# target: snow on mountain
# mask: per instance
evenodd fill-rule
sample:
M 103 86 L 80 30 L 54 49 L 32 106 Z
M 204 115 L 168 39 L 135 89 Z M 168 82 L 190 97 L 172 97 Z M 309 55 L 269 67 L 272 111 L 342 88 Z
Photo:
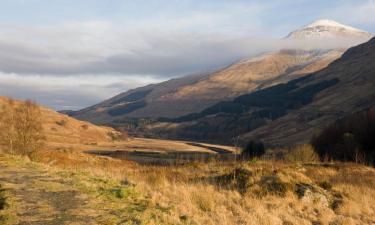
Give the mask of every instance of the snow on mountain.
M 341 24 L 335 21 L 331 20 L 318 20 L 301 28 L 295 31 L 290 33 L 286 38 L 291 39 L 317 39 L 336 38 L 359 39 L 369 39 L 374 36 L 370 33 L 356 28 Z

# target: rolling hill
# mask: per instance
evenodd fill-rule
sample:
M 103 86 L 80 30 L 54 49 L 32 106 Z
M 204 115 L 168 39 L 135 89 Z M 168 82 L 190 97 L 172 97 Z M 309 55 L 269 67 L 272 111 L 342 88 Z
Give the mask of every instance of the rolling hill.
M 66 145 L 71 144 L 90 144 L 100 142 L 107 142 L 111 141 L 113 135 L 119 135 L 119 133 L 112 128 L 102 126 L 98 126 L 88 122 L 80 121 L 66 115 L 58 113 L 48 108 L 40 106 L 42 121 L 43 130 L 46 136 L 47 145 L 48 144 L 52 145 L 57 144 L 62 144 Z M 9 104 L 10 99 L 6 97 L 0 96 L 0 108 L 5 104 Z M 15 104 L 22 104 L 22 101 L 15 100 Z

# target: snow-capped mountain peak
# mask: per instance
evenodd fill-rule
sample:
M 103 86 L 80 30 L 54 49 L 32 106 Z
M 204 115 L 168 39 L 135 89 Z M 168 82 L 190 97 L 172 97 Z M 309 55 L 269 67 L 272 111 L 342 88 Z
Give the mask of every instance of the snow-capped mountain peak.
M 324 19 L 322 20 L 318 20 L 303 27 L 295 31 L 290 33 L 286 38 L 295 39 L 314 39 L 337 38 L 349 38 L 354 39 L 361 38 L 368 39 L 374 36 L 370 33 L 350 26 L 344 25 L 335 21 L 331 20 Z

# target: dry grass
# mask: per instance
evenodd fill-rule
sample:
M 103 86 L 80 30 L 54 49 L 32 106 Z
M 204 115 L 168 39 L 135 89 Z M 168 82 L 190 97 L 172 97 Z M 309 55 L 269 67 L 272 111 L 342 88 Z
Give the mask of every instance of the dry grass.
M 42 124 L 45 135 L 49 144 L 80 144 L 98 142 L 107 142 L 112 140 L 108 133 L 119 135 L 117 131 L 112 128 L 100 126 L 97 126 L 88 122 L 80 121 L 65 115 L 56 112 L 48 108 L 40 107 L 42 120 Z M 0 96 L 0 106 L 9 104 L 10 99 L 6 97 Z M 14 104 L 19 105 L 23 103 L 23 101 L 14 100 Z
M 138 165 L 132 162 L 94 156 L 81 153 L 82 150 L 109 149 L 160 151 L 210 151 L 205 148 L 189 145 L 183 142 L 143 139 L 132 139 L 126 142 L 112 142 L 109 132 L 116 132 L 112 129 L 78 121 L 47 109 L 42 109 L 44 116 L 44 128 L 47 132 L 48 150 L 39 151 L 31 158 L 50 173 L 54 172 L 72 180 L 72 184 L 83 192 L 91 194 L 91 198 L 104 197 L 105 207 L 115 212 L 122 211 L 126 207 L 127 212 L 137 223 L 150 224 L 224 224 L 278 224 L 282 225 L 293 224 L 321 224 L 325 225 L 352 224 L 375 224 L 375 169 L 352 164 L 323 165 L 315 164 L 286 163 L 271 161 L 254 161 L 246 163 L 226 163 L 212 161 L 208 163 L 192 163 L 188 165 L 167 167 Z M 312 187 L 321 193 L 302 198 L 296 194 L 296 186 Z M 60 186 L 36 181 L 36 185 L 42 185 L 49 189 L 60 190 Z M 342 196 L 334 201 L 320 200 L 328 194 Z M 101 224 L 116 224 L 116 222 L 107 221 Z M 223 147 L 228 150 L 235 151 L 232 147 Z M 323 190 L 330 186 L 332 190 Z M 219 176 L 224 180 L 218 181 Z M 19 162 L 21 166 L 25 162 Z
M 149 218 L 143 222 L 149 224 L 278 224 L 312 224 L 313 222 L 330 225 L 337 224 L 375 224 L 375 170 L 372 168 L 351 164 L 328 165 L 308 164 L 304 165 L 295 163 L 291 164 L 267 161 L 237 164 L 229 163 L 211 162 L 206 164 L 198 163 L 177 167 L 143 166 L 135 163 L 102 157 L 89 156 L 74 151 L 67 153 L 53 151 L 49 152 L 44 151 L 39 154 L 38 161 L 67 170 L 85 171 L 94 176 L 107 178 L 134 185 L 136 191 L 148 197 L 147 207 L 157 209 L 157 216 L 151 218 L 140 212 L 142 218 Z M 294 188 L 296 183 L 306 183 L 319 187 L 322 181 L 329 183 L 334 191 L 343 195 L 343 203 L 334 209 L 318 200 L 298 199 Z M 247 192 L 241 194 L 235 187 L 218 185 L 214 178 L 221 175 L 229 173 L 239 166 L 252 172 L 252 185 Z M 264 187 L 260 184 L 263 177 L 275 176 L 286 185 L 285 195 L 272 194 L 272 190 L 264 193 Z
M 304 144 L 300 145 L 297 145 L 292 148 L 288 149 L 288 150 L 284 157 L 285 159 L 286 160 L 290 162 L 302 162 L 309 163 L 313 162 L 314 163 L 319 162 L 319 156 L 316 152 L 313 146 L 309 144 Z

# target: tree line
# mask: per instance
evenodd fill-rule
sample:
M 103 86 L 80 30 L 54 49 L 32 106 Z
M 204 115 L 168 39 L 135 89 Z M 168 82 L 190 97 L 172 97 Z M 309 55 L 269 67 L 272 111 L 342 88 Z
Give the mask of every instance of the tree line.
M 277 158 L 289 161 L 320 161 L 327 162 L 331 161 L 352 162 L 375 166 L 375 107 L 370 108 L 370 109 L 355 113 L 338 120 L 329 125 L 311 140 L 311 145 L 291 146 L 285 151 L 279 152 L 280 153 Z M 263 142 L 250 140 L 243 148 L 242 155 L 246 158 L 262 157 L 265 153 Z
M 354 162 L 375 165 L 375 106 L 374 108 L 354 114 L 339 120 L 329 126 L 325 129 L 317 136 L 312 139 L 312 143 L 318 153 L 322 159 L 327 160 L 352 161 Z

